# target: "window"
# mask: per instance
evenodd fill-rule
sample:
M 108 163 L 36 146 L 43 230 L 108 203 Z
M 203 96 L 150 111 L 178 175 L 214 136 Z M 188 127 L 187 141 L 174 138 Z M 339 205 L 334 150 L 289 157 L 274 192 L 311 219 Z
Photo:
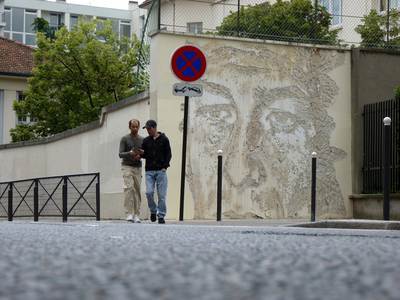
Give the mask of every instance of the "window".
M 194 34 L 202 33 L 202 27 L 203 23 L 201 22 L 195 22 L 191 23 L 187 23 L 187 31 L 191 33 L 196 33 Z
M 28 33 L 34 33 L 33 23 L 36 17 L 36 11 L 30 11 L 26 10 L 25 13 L 25 32 Z
M 140 34 L 142 35 L 143 28 L 145 27 L 145 17 L 146 16 L 142 15 L 141 14 L 139 22 L 140 26 L 139 24 L 140 30 Z
M 18 116 L 17 120 L 17 124 L 25 124 L 30 123 L 27 120 L 27 116 Z M 18 103 L 20 101 L 24 101 L 24 96 L 22 91 L 17 91 L 16 94 L 17 99 Z
M 122 21 L 120 21 L 120 38 L 123 37 L 131 38 L 131 29 L 130 22 Z
M 115 19 L 110 20 L 112 21 L 112 30 L 118 37 L 119 33 L 119 20 Z
M 36 37 L 33 24 L 34 21 L 37 16 L 36 11 L 29 10 L 25 10 L 25 44 L 33 46 L 36 45 Z
M 13 7 L 11 11 L 12 19 L 11 25 L 12 31 L 21 32 L 25 31 L 24 30 L 24 9 L 20 8 L 17 8 Z
M 36 36 L 34 35 L 30 35 L 26 34 L 25 43 L 28 45 L 32 46 L 36 45 Z
M 61 14 L 57 14 L 53 13 L 51 14 L 50 15 L 50 20 L 49 24 L 52 29 L 57 30 L 61 27 L 62 24 L 61 19 Z
M 11 29 L 11 13 L 10 9 L 5 9 L 4 12 L 4 18 L 5 16 L 4 20 L 6 24 L 5 25 L 5 30 L 8 31 Z
M 15 41 L 17 41 L 21 43 L 23 43 L 23 34 L 21 33 L 13 33 L 12 35 L 12 39 Z
M 70 29 L 71 29 L 75 26 L 77 25 L 78 21 L 78 16 L 72 15 L 70 17 Z
M 400 9 L 400 0 L 389 0 L 389 9 Z M 387 11 L 387 6 L 388 0 L 380 0 L 380 7 L 381 11 Z
M 34 46 L 36 43 L 36 35 L 32 24 L 37 16 L 36 10 L 31 10 L 12 7 L 14 8 L 5 8 L 5 20 L 6 24 L 5 29 L 4 36 L 12 39 L 19 42 Z
M 98 17 L 96 19 L 96 30 L 100 30 L 99 31 L 104 29 L 104 23 L 107 19 L 106 18 Z
M 342 20 L 341 16 L 342 14 L 342 0 L 320 0 L 320 5 L 326 8 L 326 9 L 332 16 L 332 25 L 337 25 L 341 24 Z

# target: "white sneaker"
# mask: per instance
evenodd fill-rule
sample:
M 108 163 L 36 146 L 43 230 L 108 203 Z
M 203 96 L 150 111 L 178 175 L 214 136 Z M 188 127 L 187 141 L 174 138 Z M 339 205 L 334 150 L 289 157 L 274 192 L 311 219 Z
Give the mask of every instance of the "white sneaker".
M 133 219 L 133 218 L 132 214 L 128 214 L 126 220 L 126 221 L 131 222 L 135 221 Z
M 133 222 L 136 223 L 141 223 L 141 222 L 140 218 L 136 215 L 134 215 L 133 218 Z

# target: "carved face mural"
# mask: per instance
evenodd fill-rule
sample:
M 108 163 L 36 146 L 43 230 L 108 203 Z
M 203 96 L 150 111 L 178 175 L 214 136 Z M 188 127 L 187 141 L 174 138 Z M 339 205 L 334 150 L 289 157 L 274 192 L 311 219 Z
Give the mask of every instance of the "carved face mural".
M 224 150 L 223 208 L 223 216 L 233 218 L 259 217 L 264 218 L 309 217 L 311 152 L 316 151 L 319 157 L 318 175 L 318 212 L 320 216 L 344 216 L 344 199 L 335 176 L 334 162 L 345 157 L 345 152 L 329 145 L 331 135 L 335 127 L 334 121 L 328 114 L 327 109 L 333 102 L 339 88 L 328 73 L 344 63 L 344 56 L 334 51 L 316 51 L 310 48 L 302 48 L 261 45 L 257 48 L 218 47 L 210 45 L 206 50 L 208 62 L 207 79 L 202 82 L 204 86 L 204 96 L 191 102 L 189 127 L 188 160 L 188 180 L 195 207 L 195 218 L 210 218 L 216 215 L 216 203 L 217 149 Z

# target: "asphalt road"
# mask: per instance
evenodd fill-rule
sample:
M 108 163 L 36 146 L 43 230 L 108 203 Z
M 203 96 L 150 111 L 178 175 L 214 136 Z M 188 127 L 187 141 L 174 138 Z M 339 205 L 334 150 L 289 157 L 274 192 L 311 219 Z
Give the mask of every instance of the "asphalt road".
M 87 222 L 55 223 L 20 221 L 0 221 L 0 299 L 169 299 L 173 300 L 186 299 L 286 299 L 355 299 L 370 300 L 400 299 L 400 231 L 382 231 L 265 227 L 137 224 L 117 222 Z

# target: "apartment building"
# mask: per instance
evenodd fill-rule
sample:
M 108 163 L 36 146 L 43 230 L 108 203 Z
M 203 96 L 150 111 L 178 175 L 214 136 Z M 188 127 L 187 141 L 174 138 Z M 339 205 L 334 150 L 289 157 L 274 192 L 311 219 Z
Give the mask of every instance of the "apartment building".
M 137 1 L 129 1 L 129 5 L 127 10 L 99 7 L 84 5 L 72 4 L 65 0 L 48 1 L 46 0 L 0 0 L 0 35 L 21 43 L 32 46 L 36 45 L 36 36 L 32 24 L 35 18 L 40 17 L 46 19 L 52 28 L 57 29 L 65 25 L 69 30 L 76 24 L 79 18 L 92 19 L 111 20 L 114 32 L 120 37 L 124 36 L 129 37 L 133 34 L 140 36 L 142 31 L 143 21 L 144 17 L 142 15 L 144 11 L 139 9 Z

